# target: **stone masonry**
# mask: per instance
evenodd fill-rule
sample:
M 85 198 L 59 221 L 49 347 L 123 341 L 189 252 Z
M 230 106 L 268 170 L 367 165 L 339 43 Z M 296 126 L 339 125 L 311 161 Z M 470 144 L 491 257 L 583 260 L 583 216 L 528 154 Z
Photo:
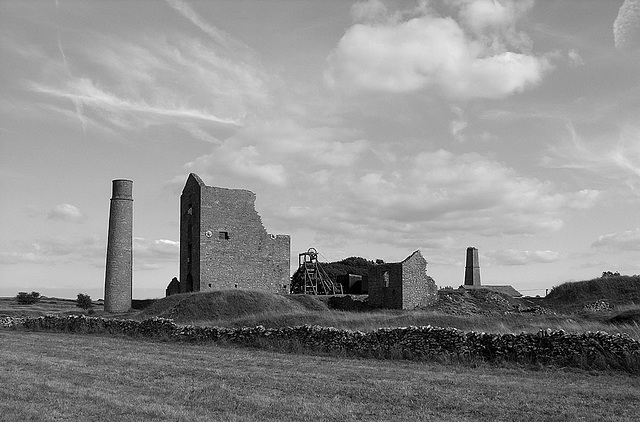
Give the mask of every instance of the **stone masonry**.
M 188 292 L 237 288 L 242 289 L 257 289 L 275 292 L 286 292 L 290 279 L 290 236 L 268 234 L 263 225 L 261 218 L 255 209 L 256 194 L 247 190 L 206 186 L 197 174 L 189 175 L 181 196 L 180 213 L 180 293 Z
M 480 271 L 478 255 L 478 249 L 474 247 L 468 247 L 466 251 L 466 258 L 465 273 L 464 286 L 480 286 L 481 284 Z
M 121 312 L 126 312 L 131 308 L 132 300 L 132 269 L 133 255 L 132 251 L 133 217 L 133 200 L 132 196 L 133 180 L 112 180 L 112 197 L 110 203 L 109 225 L 108 234 L 106 262 L 104 306 L 105 311 L 110 313 Z
M 427 263 L 420 251 L 416 251 L 400 263 L 390 263 L 378 265 L 369 270 L 369 304 L 374 307 L 397 309 L 411 309 L 430 304 L 437 299 L 437 287 L 433 279 L 426 274 Z

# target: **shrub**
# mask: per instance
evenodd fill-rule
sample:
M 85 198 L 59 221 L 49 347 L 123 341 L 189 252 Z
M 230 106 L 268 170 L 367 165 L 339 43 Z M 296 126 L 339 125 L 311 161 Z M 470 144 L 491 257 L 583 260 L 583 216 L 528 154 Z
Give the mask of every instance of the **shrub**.
M 93 304 L 91 299 L 89 295 L 85 295 L 85 294 L 80 293 L 77 295 L 76 306 L 78 307 L 85 310 L 93 307 Z
M 40 293 L 38 292 L 32 291 L 31 293 L 23 292 L 19 292 L 16 298 L 19 304 L 28 304 L 26 305 L 33 304 L 39 302 L 40 298 Z

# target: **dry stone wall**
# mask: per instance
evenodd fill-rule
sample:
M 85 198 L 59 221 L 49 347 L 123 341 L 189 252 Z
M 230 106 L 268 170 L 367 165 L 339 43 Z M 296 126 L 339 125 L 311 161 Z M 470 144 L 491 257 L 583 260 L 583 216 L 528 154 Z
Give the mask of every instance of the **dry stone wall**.
M 240 328 L 177 326 L 171 319 L 155 318 L 142 321 L 110 319 L 80 316 L 46 316 L 35 318 L 17 318 L 9 317 L 0 319 L 0 326 L 7 328 L 82 333 L 105 333 L 194 342 L 223 342 L 250 346 L 294 344 L 301 348 L 325 352 L 340 352 L 351 356 L 372 357 L 397 357 L 409 359 L 422 359 L 439 356 L 465 358 L 478 358 L 490 361 L 507 361 L 575 366 L 596 365 L 640 372 L 640 343 L 624 334 L 610 334 L 603 332 L 568 333 L 562 330 L 541 330 L 537 333 L 495 334 L 462 331 L 457 329 L 428 326 L 395 328 L 382 328 L 368 332 L 364 332 L 309 325 L 281 328 L 265 328 L 261 326 Z

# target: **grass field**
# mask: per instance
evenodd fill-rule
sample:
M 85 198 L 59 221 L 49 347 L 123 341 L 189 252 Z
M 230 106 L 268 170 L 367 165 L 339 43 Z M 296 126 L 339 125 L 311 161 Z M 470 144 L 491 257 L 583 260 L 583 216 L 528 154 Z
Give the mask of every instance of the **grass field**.
M 637 410 L 640 406 L 640 378 L 617 373 L 590 373 L 577 370 L 547 369 L 532 370 L 514 366 L 497 367 L 486 365 L 473 367 L 399 361 L 364 360 L 289 354 L 208 345 L 150 342 L 126 338 L 0 330 L 0 421 L 112 420 L 117 421 L 235 421 L 296 420 L 331 421 L 396 420 L 489 421 L 539 420 L 552 421 L 592 420 L 597 421 L 637 421 Z

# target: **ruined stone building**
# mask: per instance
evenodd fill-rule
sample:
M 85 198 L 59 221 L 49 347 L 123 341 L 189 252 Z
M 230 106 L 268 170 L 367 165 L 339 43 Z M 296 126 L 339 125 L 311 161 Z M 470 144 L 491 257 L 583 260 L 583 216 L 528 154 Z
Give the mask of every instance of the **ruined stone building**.
M 437 287 L 433 279 L 426 274 L 427 262 L 420 251 L 416 251 L 402 262 L 381 264 L 371 268 L 369 272 L 368 282 L 369 304 L 374 307 L 396 309 L 411 309 L 433 303 L 437 297 Z
M 256 194 L 248 190 L 220 188 L 205 185 L 198 175 L 192 173 L 188 177 L 180 199 L 180 274 L 179 289 L 180 293 L 237 288 L 242 289 L 257 289 L 275 292 L 285 292 L 290 280 L 290 236 L 284 235 L 268 234 L 255 207 Z

